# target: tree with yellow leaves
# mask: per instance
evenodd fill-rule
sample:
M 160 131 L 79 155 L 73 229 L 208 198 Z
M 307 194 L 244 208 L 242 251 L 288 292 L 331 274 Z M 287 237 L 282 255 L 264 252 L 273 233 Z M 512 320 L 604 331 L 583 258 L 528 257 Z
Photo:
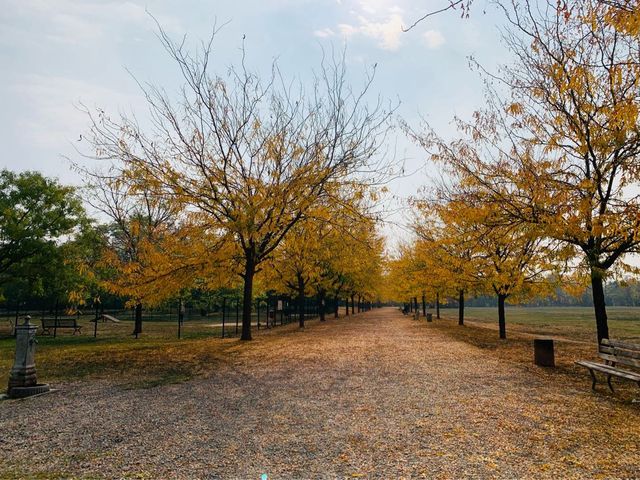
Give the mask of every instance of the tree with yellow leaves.
M 449 296 L 457 297 L 458 303 L 458 325 L 464 325 L 464 311 L 465 293 L 478 290 L 477 280 L 472 260 L 473 256 L 474 239 L 463 227 L 453 222 L 444 222 L 442 217 L 446 217 L 446 203 L 421 199 L 412 201 L 416 215 L 416 220 L 414 224 L 414 230 L 417 236 L 416 245 L 416 255 L 422 258 L 435 289 Z
M 519 199 L 507 208 L 511 214 L 542 225 L 548 236 L 570 244 L 582 253 L 583 265 L 590 276 L 596 320 L 598 341 L 609 336 L 603 285 L 607 273 L 625 254 L 639 251 L 640 197 L 631 191 L 640 181 L 637 159 L 640 149 L 639 113 L 640 109 L 640 66 L 637 61 L 637 38 L 632 35 L 621 35 L 617 25 L 612 25 L 610 15 L 600 2 L 590 1 L 573 3 L 562 13 L 542 18 L 530 12 L 523 16 L 510 15 L 514 31 L 531 44 L 513 40 L 509 45 L 521 58 L 521 63 L 505 72 L 514 86 L 507 112 L 510 123 L 520 125 L 525 141 L 520 153 L 521 163 L 513 180 L 519 191 L 524 191 L 523 182 L 532 180 L 537 187 L 528 198 Z
M 341 293 L 349 294 L 353 303 L 357 295 L 360 303 L 373 298 L 377 292 L 376 280 L 379 276 L 381 259 L 382 241 L 375 233 L 376 227 L 368 203 L 375 194 L 367 193 L 367 186 L 353 184 L 349 185 L 337 185 L 329 199 L 309 211 L 305 218 L 291 230 L 269 262 L 269 269 L 276 282 L 267 282 L 294 294 L 297 298 L 300 328 L 304 327 L 303 301 L 306 295 L 314 295 L 317 299 L 320 319 L 324 321 L 326 297 L 332 297 L 336 306 Z
M 98 261 L 85 267 L 100 271 L 96 276 L 100 286 L 111 293 L 128 298 L 128 304 L 135 309 L 135 324 L 133 334 L 137 337 L 142 331 L 142 313 L 144 305 L 155 306 L 198 283 L 200 288 L 213 289 L 229 285 L 228 275 L 224 275 L 225 267 L 229 268 L 232 252 L 224 248 L 231 244 L 210 233 L 206 233 L 195 227 L 197 220 L 193 215 L 184 215 L 171 204 L 139 188 L 134 193 L 130 191 L 130 186 L 119 179 L 95 172 L 85 177 L 88 189 L 87 202 L 110 221 L 105 227 L 104 244 Z
M 398 246 L 398 252 L 387 260 L 385 267 L 385 285 L 384 294 L 387 299 L 404 302 L 413 305 L 417 302 L 417 298 L 421 296 L 425 291 L 425 283 L 424 279 L 427 274 L 424 270 L 424 265 L 416 260 L 415 243 L 406 243 Z
M 271 273 L 271 281 L 267 282 L 270 287 L 274 287 L 276 290 L 292 294 L 296 300 L 300 328 L 304 328 L 305 314 L 305 297 L 312 292 L 312 286 L 318 282 L 321 274 L 320 270 L 322 234 L 320 230 L 321 226 L 309 220 L 297 223 L 290 231 L 268 262 L 267 268 Z
M 334 306 L 334 316 L 338 318 L 338 309 L 340 298 L 345 298 L 345 313 L 349 315 L 349 302 L 353 313 L 356 296 L 360 302 L 367 301 L 373 301 L 379 297 L 382 270 L 384 242 L 377 232 L 377 225 L 375 220 L 367 214 L 359 214 L 349 208 L 343 208 L 340 223 L 333 225 L 322 241 L 321 271 L 316 290 L 325 292 L 328 298 L 332 298 Z
M 176 104 L 160 88 L 150 87 L 144 90 L 153 120 L 151 129 L 142 128 L 134 119 L 123 116 L 116 121 L 102 113 L 92 117 L 92 130 L 88 138 L 95 148 L 97 157 L 113 161 L 120 177 L 129 183 L 134 194 L 138 187 L 147 190 L 182 211 L 197 213 L 198 228 L 232 243 L 232 250 L 238 253 L 232 273 L 240 276 L 243 284 L 242 340 L 251 340 L 251 317 L 254 277 L 261 264 L 271 256 L 289 233 L 313 207 L 331 194 L 328 187 L 332 182 L 349 181 L 360 171 L 380 171 L 375 157 L 384 138 L 393 108 L 385 109 L 379 99 L 371 108 L 364 102 L 373 78 L 368 75 L 360 92 L 347 87 L 344 58 L 325 65 L 309 90 L 291 88 L 274 65 L 272 75 L 266 82 L 246 69 L 243 61 L 240 68 L 229 68 L 226 76 L 212 74 L 210 64 L 212 39 L 197 56 L 185 51 L 183 44 L 173 43 L 161 29 L 160 36 L 164 46 L 183 74 L 185 85 Z
M 345 254 L 343 276 L 347 279 L 346 290 L 350 293 L 352 308 L 357 297 L 358 311 L 364 302 L 372 302 L 378 298 L 381 287 L 382 277 L 382 259 L 384 247 L 384 240 L 376 233 L 374 224 L 366 222 L 359 222 L 345 246 L 341 255 Z
M 549 279 L 558 278 L 553 246 L 543 238 L 533 225 L 505 222 L 500 210 L 494 203 L 484 201 L 482 197 L 469 190 L 465 190 L 455 194 L 439 211 L 443 221 L 467 240 L 468 256 L 466 273 L 482 291 L 495 293 L 498 301 L 498 318 L 500 338 L 506 338 L 505 301 L 509 298 L 515 301 L 520 301 L 553 292 L 553 286 Z

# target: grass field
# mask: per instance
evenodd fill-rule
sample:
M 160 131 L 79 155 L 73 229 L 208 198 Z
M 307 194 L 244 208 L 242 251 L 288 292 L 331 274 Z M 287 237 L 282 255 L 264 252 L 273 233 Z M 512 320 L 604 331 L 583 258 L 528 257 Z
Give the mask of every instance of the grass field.
M 133 323 L 128 317 L 119 323 L 99 322 L 97 338 L 93 337 L 94 327 L 91 316 L 80 317 L 79 323 L 82 327 L 82 333 L 74 336 L 68 328 L 59 330 L 55 339 L 52 335 L 42 335 L 39 328 L 36 360 L 38 377 L 48 382 L 71 381 L 87 377 L 94 378 L 120 378 L 123 382 L 137 388 L 185 380 L 211 367 L 226 346 L 237 344 L 236 322 L 234 314 L 226 322 L 224 341 L 222 338 L 221 318 L 211 317 L 204 320 L 185 321 L 181 329 L 182 339 L 177 339 L 177 321 L 143 321 L 143 334 L 137 340 L 132 337 Z M 11 328 L 7 319 L 3 319 L 0 329 L 0 391 L 4 390 L 13 361 L 16 341 L 10 336 Z M 40 319 L 33 319 L 32 323 L 40 326 Z M 264 330 L 264 318 L 261 318 L 261 330 Z M 256 327 L 254 318 L 254 333 Z M 238 334 L 241 328 L 238 324 Z
M 570 340 L 576 340 L 590 342 L 595 341 L 596 334 L 594 313 L 592 307 L 527 307 L 507 306 L 506 311 L 507 337 L 510 331 L 538 335 L 549 335 L 563 337 Z M 613 338 L 633 340 L 640 343 L 640 307 L 610 307 L 606 309 L 608 314 L 610 335 Z M 497 307 L 470 307 L 465 309 L 465 321 L 480 323 L 484 326 L 497 328 Z M 448 319 L 457 318 L 459 312 L 454 308 L 441 308 L 441 316 Z

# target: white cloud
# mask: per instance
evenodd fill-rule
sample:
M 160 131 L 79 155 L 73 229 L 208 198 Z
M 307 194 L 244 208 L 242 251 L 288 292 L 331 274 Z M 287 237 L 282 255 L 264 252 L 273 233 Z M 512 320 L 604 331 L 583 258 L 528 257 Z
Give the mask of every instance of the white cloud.
M 358 33 L 359 29 L 356 27 L 349 24 L 339 24 L 338 27 L 338 31 L 339 29 L 341 35 L 348 38 Z
M 322 37 L 334 36 L 337 32 L 342 36 L 348 38 L 356 36 L 361 36 L 376 40 L 379 48 L 391 51 L 397 50 L 401 45 L 404 21 L 402 16 L 403 10 L 394 0 L 359 0 L 354 8 L 349 8 L 349 13 L 355 17 L 355 21 L 347 23 L 340 23 L 333 29 L 327 28 L 313 32 L 315 36 Z
M 360 35 L 377 40 L 380 48 L 387 50 L 397 50 L 401 44 L 400 37 L 402 33 L 403 20 L 400 14 L 393 14 L 385 21 L 375 22 L 361 16 L 358 19 L 360 25 L 355 25 L 343 23 L 338 24 L 337 28 L 340 34 L 344 37 L 349 38 L 353 36 Z M 318 34 L 325 30 L 313 32 L 317 36 L 329 36 Z M 330 29 L 324 29 L 331 31 L 333 33 Z
M 330 28 L 323 28 L 325 29 L 316 30 L 313 32 L 314 36 L 322 38 L 325 38 L 330 37 L 335 35 L 335 32 Z
M 400 37 L 402 33 L 403 24 L 403 20 L 400 14 L 394 13 L 385 22 L 372 22 L 365 19 L 361 18 L 362 23 L 359 30 L 365 36 L 378 40 L 378 45 L 385 50 L 397 50 L 401 44 Z
M 381 14 L 398 12 L 402 12 L 403 10 L 398 4 L 398 0 L 359 0 L 358 2 L 359 8 L 361 11 L 371 15 L 377 15 Z
M 445 38 L 439 30 L 429 30 L 424 32 L 422 36 L 425 44 L 427 48 L 432 49 L 437 49 L 445 43 Z

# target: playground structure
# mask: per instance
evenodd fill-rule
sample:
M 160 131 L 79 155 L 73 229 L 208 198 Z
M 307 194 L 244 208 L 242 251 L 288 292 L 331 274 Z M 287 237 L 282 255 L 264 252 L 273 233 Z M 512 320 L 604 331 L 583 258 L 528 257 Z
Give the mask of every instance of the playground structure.
M 121 320 L 120 320 L 113 316 L 105 314 L 103 314 L 98 317 L 98 320 L 102 320 L 103 323 L 107 322 L 116 323 L 121 323 Z M 95 322 L 97 320 L 91 320 Z

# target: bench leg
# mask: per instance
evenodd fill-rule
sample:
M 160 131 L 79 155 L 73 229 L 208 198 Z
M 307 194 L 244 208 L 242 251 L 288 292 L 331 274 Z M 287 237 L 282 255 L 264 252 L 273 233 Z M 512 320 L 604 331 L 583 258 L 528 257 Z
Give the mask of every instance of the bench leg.
M 593 370 L 591 369 L 589 369 L 590 374 L 592 378 L 592 390 L 595 390 L 596 388 L 596 384 L 597 382 L 595 374 Z
M 612 376 L 609 374 L 607 377 L 607 382 L 609 387 L 612 393 L 614 390 L 612 386 L 611 381 Z

